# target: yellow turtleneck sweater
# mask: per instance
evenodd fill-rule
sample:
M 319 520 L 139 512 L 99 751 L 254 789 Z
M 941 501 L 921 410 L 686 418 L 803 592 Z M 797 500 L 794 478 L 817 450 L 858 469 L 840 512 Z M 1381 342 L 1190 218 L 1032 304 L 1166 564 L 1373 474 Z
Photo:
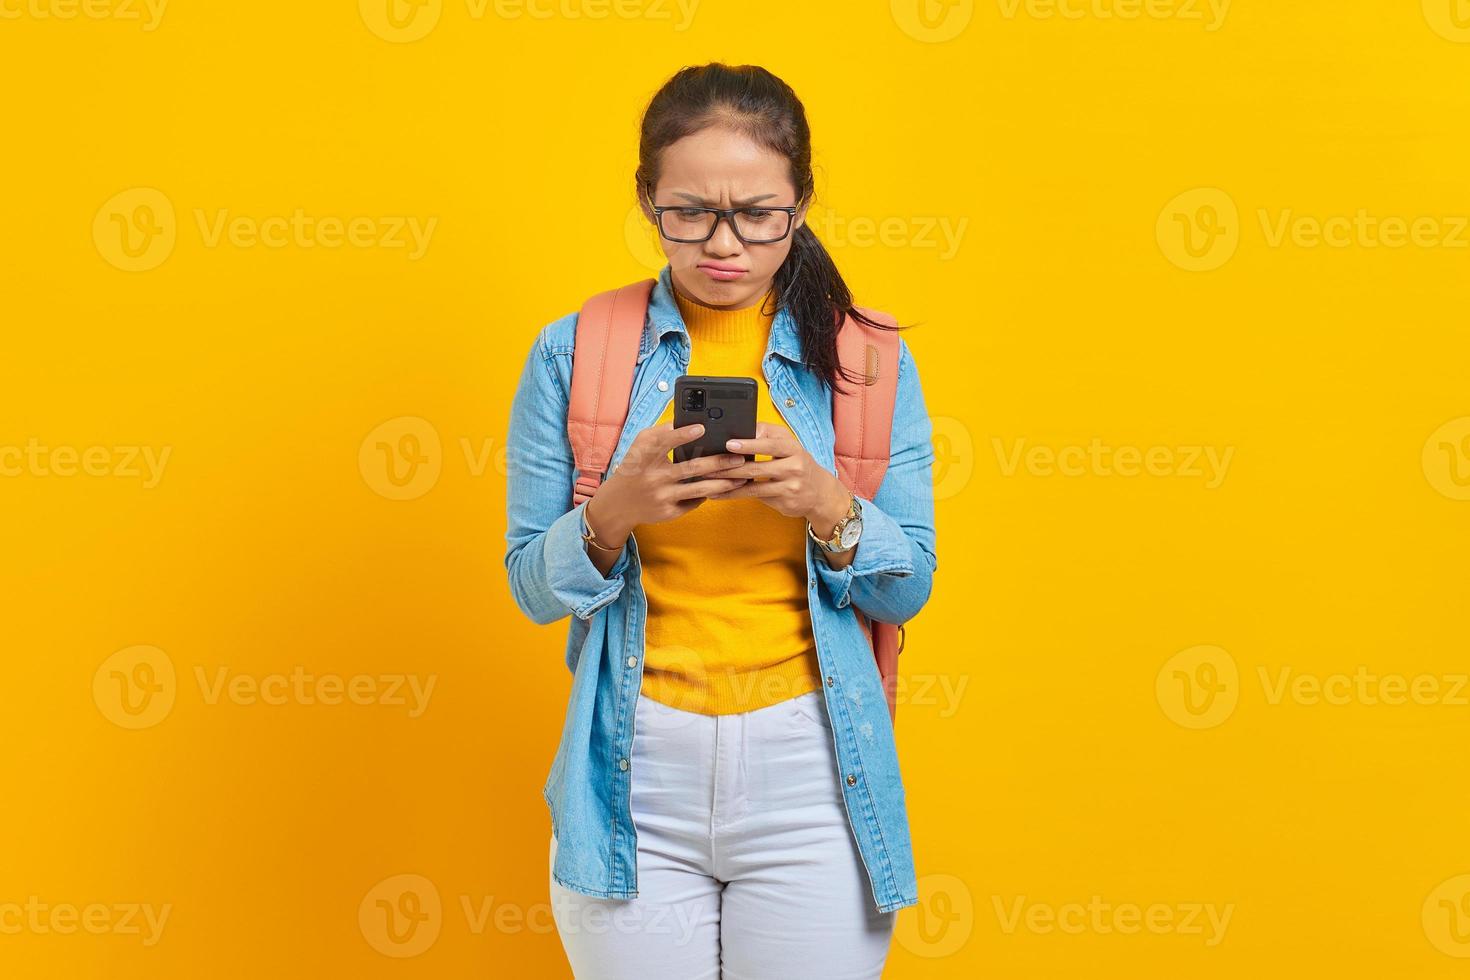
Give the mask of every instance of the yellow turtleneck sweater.
M 757 499 L 707 500 L 676 520 L 638 526 L 635 532 L 647 602 L 646 645 L 642 692 L 660 703 L 704 714 L 726 714 L 753 710 L 817 689 L 821 683 L 808 604 L 805 519 L 786 517 Z M 768 390 L 761 366 L 773 317 L 762 312 L 770 295 L 743 310 L 723 310 L 701 305 L 676 290 L 675 297 L 692 341 L 688 374 L 749 376 L 757 382 L 757 420 L 787 428 Z M 672 398 L 657 423 L 673 420 Z M 757 462 L 770 456 L 755 454 Z

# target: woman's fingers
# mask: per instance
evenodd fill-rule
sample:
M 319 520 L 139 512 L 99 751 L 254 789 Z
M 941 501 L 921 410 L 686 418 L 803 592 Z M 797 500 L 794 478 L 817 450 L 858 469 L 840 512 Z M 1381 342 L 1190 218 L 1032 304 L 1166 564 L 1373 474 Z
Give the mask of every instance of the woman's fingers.
M 744 457 L 733 454 L 720 454 L 716 455 L 701 457 L 671 464 L 676 479 L 684 479 L 690 477 L 704 476 L 713 472 L 727 469 L 740 464 L 744 462 Z
M 755 437 L 729 440 L 725 447 L 727 451 L 744 454 L 758 454 L 776 457 L 784 457 L 792 455 L 801 447 L 791 430 L 781 425 L 758 421 Z
M 775 481 L 760 482 L 750 481 L 744 481 L 741 485 L 724 492 L 712 495 L 710 499 L 721 499 L 758 498 L 773 496 L 783 492 L 783 488 Z
M 735 489 L 745 484 L 746 480 L 713 478 L 675 484 L 675 499 L 683 500 L 699 497 L 709 497 Z
M 765 479 L 777 479 L 790 472 L 788 461 L 791 457 L 778 457 L 767 460 L 749 462 L 743 461 L 739 464 L 719 471 L 723 478 Z
M 727 441 L 725 448 L 728 452 L 744 454 L 760 454 L 778 458 L 790 456 L 800 446 L 788 437 L 782 436 L 768 436 L 770 437 L 747 438 Z

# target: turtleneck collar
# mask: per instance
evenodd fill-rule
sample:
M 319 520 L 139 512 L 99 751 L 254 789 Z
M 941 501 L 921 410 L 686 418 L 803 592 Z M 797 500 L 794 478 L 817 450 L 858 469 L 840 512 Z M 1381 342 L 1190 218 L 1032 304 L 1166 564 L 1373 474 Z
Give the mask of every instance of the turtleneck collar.
M 735 310 L 727 310 L 708 306 L 685 295 L 675 287 L 674 298 L 692 340 L 719 343 L 743 343 L 767 339 L 775 313 L 763 312 L 773 307 L 772 290 L 768 289 L 767 293 L 750 306 Z

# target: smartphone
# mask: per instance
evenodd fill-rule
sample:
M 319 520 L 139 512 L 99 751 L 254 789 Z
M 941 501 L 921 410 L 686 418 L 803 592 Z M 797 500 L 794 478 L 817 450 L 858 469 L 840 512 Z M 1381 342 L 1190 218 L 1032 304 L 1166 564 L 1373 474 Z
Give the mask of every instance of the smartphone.
M 673 422 L 676 429 L 695 423 L 704 424 L 705 430 L 699 439 L 674 447 L 673 460 L 679 462 L 710 455 L 720 455 L 728 452 L 725 446 L 729 439 L 754 438 L 756 434 L 756 413 L 757 385 L 754 378 L 731 376 L 699 376 L 685 375 L 676 379 Z M 747 462 L 754 462 L 755 453 L 743 454 Z

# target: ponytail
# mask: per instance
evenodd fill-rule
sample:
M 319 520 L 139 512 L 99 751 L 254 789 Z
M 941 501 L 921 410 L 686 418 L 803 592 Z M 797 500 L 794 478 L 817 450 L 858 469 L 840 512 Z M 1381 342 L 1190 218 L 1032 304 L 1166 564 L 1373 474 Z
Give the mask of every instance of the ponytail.
M 804 223 L 795 231 L 792 250 L 774 279 L 778 308 L 785 306 L 791 313 L 797 326 L 804 363 L 831 388 L 838 389 L 838 378 L 859 385 L 864 379 L 840 365 L 837 344 L 837 333 L 847 316 L 882 329 L 900 329 L 870 319 L 855 309 L 852 294 L 831 257 L 809 224 Z

